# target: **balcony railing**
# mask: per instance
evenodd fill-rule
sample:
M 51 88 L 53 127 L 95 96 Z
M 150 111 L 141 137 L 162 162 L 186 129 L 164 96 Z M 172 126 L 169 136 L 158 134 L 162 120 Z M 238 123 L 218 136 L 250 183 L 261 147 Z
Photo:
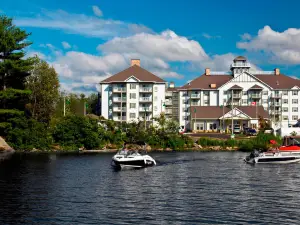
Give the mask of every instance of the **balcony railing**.
M 148 107 L 141 107 L 140 106 L 139 111 L 144 112 L 148 112 L 152 111 L 152 108 Z
M 251 67 L 250 63 L 244 63 L 240 62 L 238 63 L 233 63 L 232 62 L 231 67 Z
M 152 98 L 150 97 L 140 97 L 140 101 L 145 102 L 151 102 L 152 100 Z
M 249 94 L 249 97 L 252 98 L 261 98 L 261 94 Z
M 191 94 L 191 98 L 200 98 L 200 94 Z
M 121 116 L 123 117 L 119 116 L 116 116 L 118 117 L 113 117 L 113 120 L 116 121 L 121 121 L 122 118 L 122 121 L 126 121 L 126 116 Z
M 172 110 L 167 110 L 166 109 L 165 114 L 172 114 Z
M 172 101 L 165 101 L 165 105 L 172 105 Z
M 115 107 L 114 106 L 113 111 L 118 112 L 122 111 L 125 112 L 126 111 L 126 107 Z
M 120 101 L 126 102 L 127 98 L 125 97 L 120 98 L 122 97 L 114 97 L 113 100 L 115 102 L 122 102 Z
M 126 90 L 126 88 L 124 87 L 114 87 L 113 90 L 113 92 L 125 92 Z
M 269 105 L 273 106 L 277 106 L 277 107 L 281 106 L 281 103 L 279 102 L 271 102 L 271 104 Z
M 282 94 L 276 93 L 272 93 L 270 97 L 273 98 L 281 98 L 282 96 Z
M 238 94 L 229 94 L 231 95 L 228 97 L 232 98 L 230 97 L 235 98 L 241 98 L 242 96 L 242 94 L 240 93 Z
M 270 114 L 274 115 L 275 114 L 276 115 L 281 114 L 282 111 L 280 110 L 272 110 L 271 109 Z
M 172 97 L 172 92 L 166 92 L 166 97 Z
M 199 102 L 193 102 L 192 100 L 191 105 L 194 106 L 200 106 Z
M 140 92 L 152 92 L 152 88 L 150 87 L 142 87 L 141 89 L 140 87 Z

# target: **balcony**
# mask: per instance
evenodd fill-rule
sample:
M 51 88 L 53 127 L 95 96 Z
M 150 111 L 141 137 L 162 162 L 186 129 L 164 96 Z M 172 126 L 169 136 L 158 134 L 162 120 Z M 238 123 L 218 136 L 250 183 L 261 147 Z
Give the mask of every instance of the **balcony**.
M 281 98 L 282 96 L 282 94 L 276 93 L 272 93 L 270 97 L 271 98 Z
M 124 87 L 113 87 L 113 92 L 117 93 L 126 92 L 126 88 Z
M 166 92 L 166 97 L 172 97 L 173 93 L 172 95 L 172 92 Z
M 142 92 L 148 93 L 152 92 L 152 88 L 150 87 L 141 87 L 139 91 Z
M 191 98 L 200 98 L 200 94 L 191 94 Z
M 140 107 L 139 110 L 141 112 L 151 112 L 152 110 L 152 108 L 150 107 Z
M 275 115 L 273 114 L 277 115 L 281 114 L 281 110 L 271 110 L 270 113 L 271 115 Z
M 172 101 L 165 101 L 165 105 L 172 105 Z
M 126 107 L 113 107 L 113 111 L 116 112 L 122 112 L 120 111 L 125 112 L 126 111 Z
M 242 97 L 242 94 L 240 93 L 233 93 L 235 94 L 231 94 L 229 97 L 234 99 L 238 99 Z
M 152 102 L 152 98 L 150 97 L 140 97 L 139 101 L 142 102 Z
M 169 114 L 167 115 L 172 114 L 172 110 L 165 110 L 165 114 Z
M 257 99 L 261 98 L 261 94 L 249 94 L 249 98 L 256 99 Z
M 272 102 L 271 101 L 270 106 L 274 106 L 279 107 L 281 106 L 281 103 L 279 102 Z
M 198 102 L 193 102 L 192 100 L 191 105 L 192 106 L 200 106 L 200 103 Z
M 115 102 L 126 102 L 127 98 L 125 97 L 120 98 L 122 97 L 114 97 L 113 100 Z
M 117 116 L 113 117 L 113 120 L 116 121 L 122 121 L 120 120 L 125 121 L 126 121 L 126 116 L 121 116 L 123 117 L 119 116 Z

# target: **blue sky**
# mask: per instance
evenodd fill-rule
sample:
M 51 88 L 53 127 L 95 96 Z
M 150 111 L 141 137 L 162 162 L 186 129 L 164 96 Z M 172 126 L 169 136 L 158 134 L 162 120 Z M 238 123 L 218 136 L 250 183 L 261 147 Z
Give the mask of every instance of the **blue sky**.
M 76 1 L 17 0 L 0 2 L 0 12 L 14 18 L 15 23 L 33 34 L 30 38 L 34 43 L 27 51 L 29 55 L 37 54 L 54 66 L 60 77 L 62 90 L 78 92 L 91 92 L 96 90 L 97 83 L 107 77 L 128 67 L 131 58 L 141 58 L 141 66 L 168 81 L 174 81 L 178 85 L 182 85 L 188 81 L 202 74 L 206 67 L 216 70 L 227 71 L 234 57 L 238 55 L 245 55 L 256 69 L 273 70 L 276 66 L 285 74 L 296 77 L 300 74 L 300 23 L 298 10 L 300 6 L 300 2 L 291 0 L 287 1 L 272 0 L 257 1 L 217 0 L 213 1 L 181 0 L 166 1 L 156 0 L 125 0 L 97 0 Z

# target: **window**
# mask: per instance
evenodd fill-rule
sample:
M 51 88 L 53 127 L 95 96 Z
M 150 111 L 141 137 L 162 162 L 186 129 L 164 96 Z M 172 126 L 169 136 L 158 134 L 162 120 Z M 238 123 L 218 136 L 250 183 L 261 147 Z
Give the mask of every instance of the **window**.
M 207 105 L 209 104 L 209 101 L 208 100 L 204 100 L 204 104 Z
M 247 95 L 247 91 L 243 91 L 243 95 Z
M 182 120 L 188 120 L 188 117 L 186 116 L 181 117 L 184 119 Z
M 189 111 L 188 108 L 183 108 L 183 112 L 188 112 Z
M 288 120 L 288 116 L 283 116 L 283 120 Z
M 136 89 L 136 84 L 130 84 L 130 89 Z
M 136 99 L 136 93 L 130 93 L 130 99 Z
M 263 95 L 268 95 L 268 91 L 263 91 Z
M 298 116 L 297 115 L 293 115 L 292 118 L 292 120 L 298 120 Z
M 292 112 L 298 112 L 298 107 L 293 107 L 292 110 Z
M 207 91 L 205 91 L 203 92 L 204 96 L 209 96 L 209 92 Z
M 292 95 L 298 95 L 298 91 L 292 91 Z
M 130 103 L 130 108 L 132 109 L 136 108 L 136 103 Z
M 292 104 L 298 104 L 298 99 L 292 99 Z
M 243 99 L 242 102 L 242 104 L 247 104 L 247 100 L 245 99 Z
M 283 112 L 288 112 L 288 107 L 284 107 L 282 108 Z
M 204 130 L 204 123 L 196 123 L 195 125 L 195 129 L 198 130 Z
M 263 104 L 267 104 L 268 103 L 267 99 L 263 99 Z
M 226 95 L 227 95 L 227 91 L 223 91 L 223 94 Z
M 275 95 L 279 95 L 279 91 L 274 91 Z
M 130 113 L 130 119 L 134 119 L 136 116 L 136 114 L 134 113 Z
M 157 92 L 158 91 L 158 87 L 154 87 L 154 91 Z
M 283 104 L 288 104 L 288 99 L 283 99 Z
M 284 95 L 288 95 L 288 91 L 283 91 L 282 94 Z

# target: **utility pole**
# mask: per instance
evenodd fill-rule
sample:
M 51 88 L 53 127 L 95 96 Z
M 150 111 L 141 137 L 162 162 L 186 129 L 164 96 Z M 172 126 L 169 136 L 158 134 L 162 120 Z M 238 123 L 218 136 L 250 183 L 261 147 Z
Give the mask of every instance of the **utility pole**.
M 87 102 L 83 101 L 84 105 L 83 103 L 84 107 L 84 116 L 86 116 L 86 103 Z
M 232 137 L 233 135 L 233 123 L 234 125 L 233 116 L 233 91 L 232 89 L 231 103 L 231 112 L 232 118 L 231 131 Z

